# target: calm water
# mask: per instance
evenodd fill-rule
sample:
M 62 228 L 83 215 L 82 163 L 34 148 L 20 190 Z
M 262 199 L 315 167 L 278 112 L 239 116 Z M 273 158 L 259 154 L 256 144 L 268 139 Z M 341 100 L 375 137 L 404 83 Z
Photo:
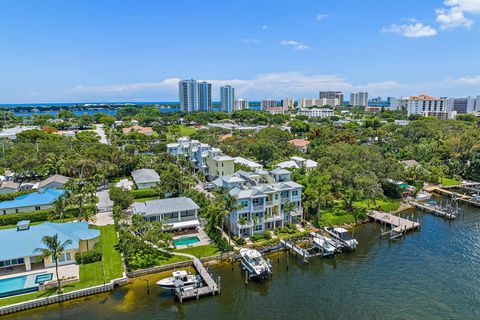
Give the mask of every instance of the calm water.
M 422 224 L 422 230 L 409 235 L 398 243 L 378 242 L 379 226 L 370 224 L 357 228 L 355 234 L 360 243 L 359 249 L 353 254 L 340 254 L 334 259 L 313 258 L 308 265 L 303 265 L 290 255 L 288 273 L 286 269 L 287 260 L 285 254 L 275 254 L 271 256 L 274 263 L 274 277 L 265 283 L 250 282 L 246 287 L 237 264 L 232 271 L 228 264 L 212 268 L 213 273 L 222 277 L 222 295 L 214 297 L 205 297 L 197 301 L 189 301 L 182 304 L 176 303 L 169 293 L 156 288 L 153 283 L 165 275 L 149 276 L 151 295 L 147 295 L 146 278 L 137 281 L 110 294 L 99 295 L 57 306 L 51 306 L 14 315 L 7 319 L 137 319 L 300 319 L 480 319 L 480 313 L 480 210 L 464 207 L 464 217 L 450 223 L 434 216 L 419 214 Z

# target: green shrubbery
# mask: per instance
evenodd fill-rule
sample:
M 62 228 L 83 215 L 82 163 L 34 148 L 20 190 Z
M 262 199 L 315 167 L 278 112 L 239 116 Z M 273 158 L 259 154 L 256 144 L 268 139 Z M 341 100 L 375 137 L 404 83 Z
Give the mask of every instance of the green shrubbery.
M 4 201 L 13 200 L 17 197 L 27 194 L 32 193 L 38 191 L 34 189 L 30 190 L 27 190 L 10 193 L 4 194 L 0 194 L 0 201 Z
M 241 237 L 233 237 L 233 240 L 236 244 L 242 246 L 240 245 L 245 245 L 246 243 L 245 239 Z
M 279 227 L 274 230 L 275 235 L 284 234 L 293 234 L 297 232 L 297 227 L 293 224 L 288 223 L 283 226 L 285 227 Z
M 143 189 L 139 190 L 134 190 L 130 191 L 134 199 L 145 198 L 149 198 L 159 196 L 159 194 L 158 190 L 154 189 Z
M 75 259 L 77 264 L 87 264 L 99 261 L 103 260 L 102 259 L 102 248 L 100 243 L 97 243 L 94 248 L 93 250 L 85 252 L 77 252 L 75 255 Z
M 32 222 L 37 222 L 46 221 L 53 213 L 53 209 L 42 210 L 22 213 L 0 215 L 0 225 L 2 226 L 9 225 L 13 225 L 17 224 L 20 220 L 29 220 Z

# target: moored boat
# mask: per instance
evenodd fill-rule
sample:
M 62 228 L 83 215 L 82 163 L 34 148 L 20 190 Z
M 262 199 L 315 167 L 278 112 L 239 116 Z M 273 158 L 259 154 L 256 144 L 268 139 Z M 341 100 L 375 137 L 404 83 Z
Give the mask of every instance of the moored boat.
M 314 246 L 320 250 L 321 250 L 323 256 L 333 256 L 335 253 L 335 247 L 323 236 L 319 234 L 315 233 L 311 233 L 313 244 Z
M 249 273 L 250 278 L 262 278 L 260 279 L 267 278 L 271 273 L 271 265 L 269 261 L 263 258 L 261 254 L 256 250 L 252 249 L 248 249 L 242 248 L 244 249 L 240 249 L 241 263 L 241 267 Z
M 358 245 L 358 241 L 352 237 L 352 235 L 345 229 L 340 227 L 334 228 L 329 227 L 325 227 L 325 231 L 330 235 L 336 240 L 342 244 L 344 248 L 346 248 L 352 250 L 356 249 L 357 245 Z
M 180 285 L 184 290 L 193 289 L 200 284 L 200 280 L 196 275 L 187 273 L 188 271 L 182 270 L 172 272 L 172 277 L 165 278 L 160 280 L 156 283 L 159 286 L 164 289 L 174 289 Z

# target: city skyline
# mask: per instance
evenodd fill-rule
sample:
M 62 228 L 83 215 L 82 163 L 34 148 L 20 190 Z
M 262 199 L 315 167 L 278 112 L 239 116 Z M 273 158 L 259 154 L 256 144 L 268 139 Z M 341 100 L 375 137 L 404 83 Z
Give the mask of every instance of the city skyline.
M 0 64 L 3 76 L 0 80 L 0 103 L 138 101 L 177 101 L 178 80 L 194 78 L 213 85 L 212 100 L 219 101 L 219 87 L 228 83 L 235 88 L 236 96 L 255 101 L 270 98 L 281 100 L 284 96 L 314 98 L 319 91 L 336 90 L 347 92 L 368 91 L 371 96 L 407 96 L 425 93 L 434 96 L 462 97 L 479 94 L 480 76 L 477 53 L 480 47 L 477 40 L 480 32 L 480 2 L 468 0 L 388 1 L 379 6 L 379 1 L 346 2 L 282 1 L 253 1 L 231 2 L 220 6 L 218 0 L 202 4 L 193 2 L 171 3 L 124 1 L 105 1 L 100 5 L 93 1 L 72 1 L 67 4 L 57 1 L 44 1 L 40 4 L 34 1 L 4 1 L 0 5 L 0 38 L 5 47 Z M 244 17 L 241 24 L 228 18 L 227 11 Z M 192 28 L 206 37 L 191 38 Z M 464 43 L 468 49 L 452 50 Z M 296 16 L 295 23 L 284 22 Z M 190 58 L 194 47 L 196 60 Z M 272 15 L 272 3 L 276 9 Z

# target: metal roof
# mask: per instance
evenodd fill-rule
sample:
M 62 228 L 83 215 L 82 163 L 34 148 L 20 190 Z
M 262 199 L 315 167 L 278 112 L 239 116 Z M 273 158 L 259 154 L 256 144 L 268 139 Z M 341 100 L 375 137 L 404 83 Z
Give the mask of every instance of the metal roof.
M 132 177 L 136 184 L 140 183 L 144 183 L 159 182 L 160 178 L 158 174 L 155 170 L 151 169 L 138 169 L 140 170 L 136 170 L 131 173 Z
M 26 207 L 35 206 L 41 205 L 52 204 L 61 196 L 67 191 L 59 189 L 46 189 L 44 190 L 39 190 L 38 192 L 26 194 L 18 197 L 13 200 L 6 201 L 0 202 L 0 210 L 7 209 Z
M 154 200 L 147 201 L 144 203 L 134 203 L 134 208 L 136 213 L 146 215 L 156 215 L 160 214 L 201 209 L 192 199 L 184 197 L 176 197 L 178 198 L 173 198 Z
M 58 233 L 58 238 L 62 243 L 67 240 L 71 240 L 73 244 L 65 246 L 67 250 L 78 249 L 80 240 L 88 240 L 96 238 L 100 236 L 100 230 L 89 229 L 87 222 L 61 223 L 44 222 L 38 225 L 30 226 L 29 229 L 18 231 L 17 228 L 13 228 L 0 230 L 0 243 L 9 245 L 3 245 L 0 251 L 0 260 L 5 260 L 30 256 L 36 256 L 40 253 L 34 253 L 35 248 L 46 248 L 41 239 L 45 236 L 53 236 Z

